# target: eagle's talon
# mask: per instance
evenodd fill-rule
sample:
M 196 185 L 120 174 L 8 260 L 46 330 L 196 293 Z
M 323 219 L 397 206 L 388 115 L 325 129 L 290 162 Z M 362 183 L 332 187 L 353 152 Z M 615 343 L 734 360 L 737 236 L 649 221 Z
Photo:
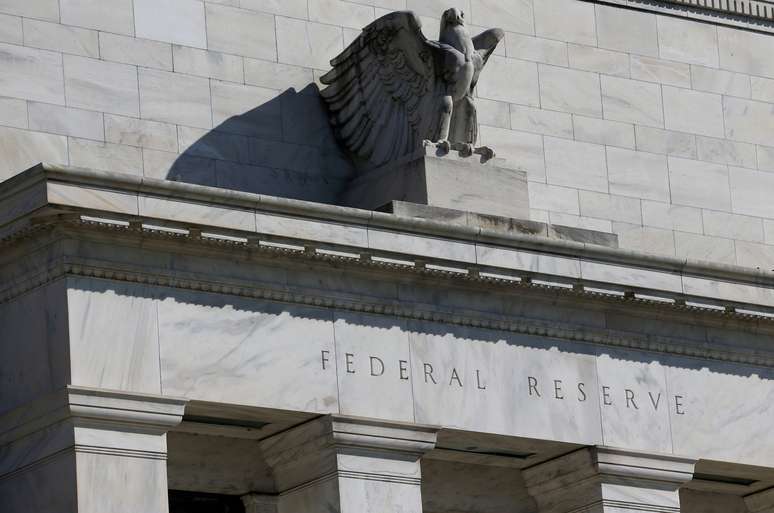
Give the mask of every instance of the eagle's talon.
M 457 151 L 461 157 L 469 157 L 473 154 L 474 150 L 474 146 L 469 143 L 454 143 L 451 148 Z
M 473 152 L 482 156 L 482 161 L 485 162 L 494 158 L 495 158 L 496 154 L 492 149 L 486 146 L 482 146 L 474 149 Z
M 436 147 L 439 152 L 439 153 L 444 155 L 449 153 L 450 152 L 452 148 L 451 144 L 448 140 L 442 139 L 444 140 L 440 140 L 436 143 Z

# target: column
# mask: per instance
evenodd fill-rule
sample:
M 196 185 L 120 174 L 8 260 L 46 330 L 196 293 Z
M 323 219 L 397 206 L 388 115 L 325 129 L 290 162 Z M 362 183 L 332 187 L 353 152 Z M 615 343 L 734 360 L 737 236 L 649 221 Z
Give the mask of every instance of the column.
M 537 503 L 540 513 L 630 513 L 639 512 L 680 513 L 679 487 L 693 477 L 694 460 L 672 456 L 633 452 L 600 447 L 582 449 L 525 470 L 524 477 L 530 494 Z
M 181 422 L 185 401 L 180 399 L 76 387 L 69 387 L 14 410 L 0 418 L 0 495 L 5 513 L 168 513 L 168 500 L 166 465 L 166 432 Z
M 278 513 L 393 513 L 422 513 L 420 457 L 435 446 L 436 428 L 336 416 L 324 416 L 260 442 L 266 459 L 273 468 L 279 492 Z

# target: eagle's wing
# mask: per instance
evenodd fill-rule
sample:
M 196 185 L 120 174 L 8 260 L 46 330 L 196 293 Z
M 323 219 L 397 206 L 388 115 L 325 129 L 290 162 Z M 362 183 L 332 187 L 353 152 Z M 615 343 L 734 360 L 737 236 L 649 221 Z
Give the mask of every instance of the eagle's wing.
M 424 139 L 434 139 L 434 130 L 438 123 L 436 110 L 432 102 L 440 80 L 437 72 L 443 51 L 438 43 L 428 41 L 421 31 L 421 21 L 411 12 L 393 12 L 379 19 L 367 26 L 356 40 L 331 62 L 333 69 L 320 79 L 327 87 L 320 92 L 328 106 L 332 124 L 339 140 L 356 156 L 374 166 L 378 166 L 416 150 Z
M 480 67 L 476 72 L 474 80 L 471 86 L 472 90 L 475 86 L 480 72 L 483 68 L 501 40 L 504 38 L 504 32 L 500 29 L 497 28 L 493 29 L 487 30 L 472 38 L 473 44 L 475 49 L 482 59 Z

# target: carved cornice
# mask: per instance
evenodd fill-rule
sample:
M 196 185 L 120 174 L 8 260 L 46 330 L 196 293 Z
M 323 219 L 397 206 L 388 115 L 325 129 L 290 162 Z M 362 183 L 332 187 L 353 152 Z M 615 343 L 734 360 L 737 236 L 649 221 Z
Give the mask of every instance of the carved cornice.
M 662 2 L 692 8 L 709 10 L 733 15 L 743 17 L 755 18 L 765 20 L 774 20 L 774 3 L 763 0 L 662 0 Z
M 682 339 L 583 326 L 555 321 L 546 321 L 478 312 L 451 313 L 428 305 L 420 305 L 363 297 L 355 299 L 333 297 L 322 292 L 291 289 L 214 276 L 208 279 L 171 270 L 145 269 L 69 258 L 54 263 L 47 269 L 30 277 L 20 277 L 19 284 L 12 289 L 0 290 L 0 302 L 51 282 L 70 276 L 86 277 L 228 295 L 331 309 L 398 317 L 409 320 L 433 322 L 535 336 L 540 336 L 577 342 L 759 366 L 774 367 L 774 355 L 738 350 L 728 346 L 720 347 L 698 342 L 692 343 Z M 773 323 L 774 319 L 739 313 L 646 299 L 532 282 L 492 278 L 428 268 L 382 262 L 368 258 L 353 258 L 317 253 L 312 245 L 300 250 L 277 247 L 249 247 L 245 244 L 230 241 L 194 238 L 199 244 L 227 249 L 231 253 L 238 250 L 253 251 L 267 258 L 278 258 L 371 268 L 390 273 L 410 274 L 443 280 L 473 282 L 503 290 L 521 290 L 525 293 L 550 294 L 582 302 L 590 301 L 653 309 L 654 314 L 678 311 L 707 316 L 710 320 L 765 323 Z M 180 235 L 156 232 L 148 235 L 179 240 Z M 87 222 L 88 228 L 106 228 L 103 224 Z M 105 229 L 117 231 L 129 228 L 112 226 Z

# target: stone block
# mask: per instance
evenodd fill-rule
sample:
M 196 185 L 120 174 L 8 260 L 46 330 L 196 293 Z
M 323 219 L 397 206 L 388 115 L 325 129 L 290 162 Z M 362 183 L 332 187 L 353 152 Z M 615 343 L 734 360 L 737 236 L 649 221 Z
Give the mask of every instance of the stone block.
M 96 58 L 100 57 L 98 35 L 96 31 L 26 18 L 23 23 L 24 39 L 25 46 Z
M 58 0 L 41 0 L 32 2 L 28 0 L 0 0 L 0 13 L 6 14 L 53 21 L 59 21 L 59 5 Z
M 543 140 L 541 136 L 534 134 L 485 126 L 481 126 L 480 137 L 480 143 L 495 149 L 498 156 L 504 160 L 505 167 L 527 172 L 528 180 L 545 182 L 545 165 L 543 145 Z
M 477 119 L 480 124 L 492 127 L 507 129 L 511 129 L 510 120 L 510 107 L 508 103 L 480 98 L 476 98 L 476 109 Z
M 307 0 L 239 0 L 239 7 L 256 11 L 290 17 L 304 19 L 308 19 L 308 13 Z
M 282 63 L 312 68 L 327 71 L 330 67 L 330 60 L 340 53 L 343 49 L 343 33 L 340 27 L 281 17 L 276 18 L 278 60 Z M 268 59 L 273 60 L 273 56 Z
M 403 322 L 397 322 L 381 317 L 351 312 L 337 312 L 334 324 L 336 340 L 336 355 L 338 368 L 349 370 L 338 373 L 340 412 L 347 415 L 356 415 L 410 422 L 414 420 L 412 385 L 410 379 L 401 379 L 400 363 L 402 360 L 407 377 L 410 360 L 409 335 Z M 385 381 L 398 376 L 397 384 L 391 384 L 389 397 L 377 404 L 372 397 L 382 394 L 386 388 Z
M 750 96 L 753 100 L 757 100 L 770 103 L 774 103 L 774 79 L 753 76 L 749 78 L 751 83 L 750 92 Z
M 698 159 L 713 162 L 751 168 L 754 169 L 757 167 L 757 158 L 756 147 L 751 144 L 735 142 L 725 139 L 718 139 L 700 136 L 697 136 L 697 145 Z
M 539 65 L 540 99 L 542 108 L 562 111 L 596 117 L 602 117 L 602 103 L 600 93 L 600 79 L 598 74 L 545 65 Z
M 545 39 L 512 32 L 507 32 L 504 40 L 507 57 L 527 60 L 560 66 L 568 66 L 568 56 L 567 43 Z M 495 23 L 490 26 L 500 26 Z
M 774 147 L 758 145 L 756 146 L 757 162 L 757 168 L 764 171 L 774 172 Z
M 724 97 L 723 102 L 725 129 L 725 137 L 733 140 L 765 145 L 770 144 L 774 137 L 774 118 L 771 114 L 772 104 L 731 97 Z
M 540 103 L 540 94 L 538 84 L 538 69 L 535 63 L 521 60 L 492 56 L 487 64 L 486 73 L 483 73 L 477 87 L 478 96 L 488 99 L 538 107 Z
M 139 99 L 137 85 L 137 67 L 128 65 L 108 62 L 82 57 L 64 55 L 64 73 L 66 88 L 67 106 L 139 117 Z
M 660 57 L 666 59 L 685 63 L 702 65 L 717 68 L 719 63 L 718 53 L 719 49 L 717 27 L 712 24 L 674 17 L 658 16 L 658 30 Z
M 628 54 L 593 47 L 570 44 L 568 46 L 569 64 L 572 68 L 628 78 L 630 75 L 630 60 Z
M 596 118 L 590 118 L 577 115 L 573 115 L 573 119 L 574 135 L 576 140 L 618 147 L 635 149 L 635 138 L 634 125 L 630 124 Z
M 612 229 L 618 237 L 620 248 L 635 251 L 651 254 L 662 255 L 675 255 L 674 231 L 670 230 L 632 224 L 615 222 Z
M 13 98 L 0 98 L 0 125 L 18 128 L 28 128 L 28 124 L 27 101 Z
M 245 82 L 245 66 L 243 57 L 228 54 L 177 45 L 172 46 L 173 53 L 174 71 L 187 74 L 234 82 Z
M 550 137 L 544 137 L 547 180 L 549 184 L 565 186 L 602 192 L 607 192 L 608 188 L 607 171 L 604 146 L 588 143 L 573 141 Z
M 540 209 L 551 212 L 556 212 L 579 216 L 580 212 L 578 193 L 578 189 L 550 185 L 534 182 L 529 183 L 529 194 L 530 206 L 536 209 Z
M 278 140 L 282 138 L 282 114 L 279 101 L 274 100 L 277 95 L 275 90 L 227 82 L 223 82 L 211 80 L 213 126 L 220 131 L 244 135 Z M 295 122 L 302 124 L 303 120 L 298 118 Z
M 171 71 L 173 62 L 171 45 L 167 43 L 112 34 L 101 33 L 99 42 L 101 57 L 105 60 Z
M 670 174 L 670 187 L 672 203 L 681 205 L 725 211 L 731 211 L 731 196 L 729 186 L 729 171 L 728 166 L 673 157 L 669 157 L 668 162 Z
M 557 212 L 548 212 L 550 223 L 558 225 L 585 230 L 590 230 L 608 233 L 612 232 L 612 222 L 609 220 L 587 217 L 571 215 Z
M 144 148 L 143 152 L 143 176 L 159 179 L 164 179 L 211 186 L 216 183 L 215 160 L 154 150 Z
M 177 126 L 159 122 L 126 117 L 109 114 L 105 114 L 105 141 L 112 143 L 140 147 L 172 152 L 177 152 L 178 148 L 177 133 Z
M 570 114 L 511 104 L 510 107 L 510 125 L 512 129 L 559 137 L 573 139 L 573 128 L 572 117 Z
M 195 299 L 192 294 L 178 293 L 165 298 L 158 306 L 162 383 L 165 393 L 210 401 L 223 402 L 325 413 L 338 412 L 337 374 L 318 365 L 324 350 L 333 358 L 335 354 L 333 325 L 330 313 L 321 309 L 247 300 L 217 295 Z M 293 385 L 302 369 L 307 376 L 303 388 Z M 219 344 L 212 344 L 211 334 L 220 331 Z M 218 327 L 227 322 L 233 328 L 224 332 Z M 263 372 L 267 365 L 271 365 L 276 372 Z M 266 393 L 254 394 L 255 386 L 260 387 Z M 232 379 L 235 374 L 249 379 Z
M 676 256 L 693 260 L 718 263 L 734 264 L 736 262 L 734 240 L 715 237 L 711 237 L 683 232 L 674 232 L 675 242 Z
M 774 220 L 766 219 L 763 220 L 764 226 L 764 236 L 766 244 L 774 245 Z
M 615 148 L 607 148 L 607 159 L 608 175 L 611 193 L 645 199 L 661 201 L 669 201 L 669 180 L 666 156 Z
M 763 225 L 762 219 L 723 212 L 708 210 L 703 210 L 703 223 L 705 235 L 752 242 L 763 242 L 764 238 Z
M 696 136 L 692 134 L 677 132 L 655 128 L 640 126 L 636 126 L 635 131 L 637 147 L 638 150 L 674 156 L 697 159 L 697 149 Z
M 212 128 L 212 116 L 210 92 L 210 85 L 207 79 L 179 74 L 142 68 L 139 73 L 140 110 L 143 118 L 164 122 L 173 123 L 202 128 Z
M 537 36 L 555 40 L 593 46 L 597 43 L 594 5 L 570 0 L 544 0 L 534 3 L 535 31 Z
M 774 191 L 774 174 L 734 167 L 730 167 L 730 176 L 731 201 L 734 213 L 766 218 L 774 219 L 774 205 L 766 191 Z
M 664 121 L 661 88 L 658 84 L 645 83 L 640 81 L 602 75 L 601 80 L 602 102 L 605 119 L 633 123 L 640 125 L 663 127 Z
M 766 245 L 751 242 L 735 241 L 736 259 L 736 263 L 742 266 L 769 271 L 774 271 L 774 246 Z
M 774 62 L 767 58 L 774 50 L 774 40 L 767 34 L 760 33 L 727 27 L 718 27 L 719 55 L 719 62 L 721 67 L 728 70 L 752 75 L 774 77 Z
M 533 2 L 526 0 L 516 0 L 508 2 L 503 2 L 496 0 L 471 0 L 471 22 L 480 27 L 499 27 L 506 31 L 524 34 L 535 34 L 534 25 Z
M 22 17 L 0 14 L 0 42 L 22 45 L 23 41 Z
M 404 201 L 446 208 L 527 220 L 529 214 L 529 199 L 525 172 L 507 168 L 502 160 L 497 159 L 479 165 L 477 156 L 462 158 L 453 153 L 443 156 L 436 156 L 433 148 L 428 146 L 426 154 L 406 163 L 395 164 L 363 174 L 352 182 L 343 197 L 343 202 L 350 206 L 374 210 L 394 201 Z
M 0 67 L 3 71 L 0 75 L 0 95 L 64 105 L 64 85 L 62 77 L 62 54 L 0 43 Z
M 260 60 L 246 58 L 244 64 L 245 83 L 256 86 L 283 91 L 290 89 L 297 91 L 301 91 L 314 82 L 313 69 Z
M 67 145 L 67 138 L 62 136 L 3 127 L 0 127 L 0 182 L 40 162 L 46 162 L 64 164 L 68 164 Z
M 30 102 L 28 110 L 30 129 L 93 140 L 104 140 L 104 134 L 103 113 L 40 103 Z
M 141 149 L 137 147 L 100 142 L 83 139 L 69 138 L 70 165 L 95 169 L 142 176 L 142 156 Z
M 239 9 L 227 6 L 207 4 L 206 12 L 207 20 L 207 39 L 208 49 L 216 51 L 261 59 L 275 60 L 277 56 L 277 41 L 281 39 L 281 34 L 275 34 L 275 20 L 274 16 L 243 9 Z
M 687 88 L 691 88 L 691 74 L 689 65 L 650 57 L 644 57 L 633 55 L 631 57 L 631 78 L 644 81 L 653 82 Z
M 656 15 L 651 13 L 644 13 L 611 6 L 599 5 L 595 6 L 598 43 L 599 47 L 633 54 L 658 57 L 658 39 Z
M 751 97 L 751 82 L 754 84 L 759 77 L 751 77 L 745 74 L 737 73 L 695 65 L 691 65 L 691 78 L 692 88 L 698 90 L 733 96 L 744 97 Z
M 179 150 L 187 155 L 246 163 L 250 161 L 249 138 L 242 136 L 195 128 L 179 126 L 178 131 Z
M 711 137 L 724 137 L 724 122 L 722 97 L 719 95 L 668 86 L 663 86 L 663 93 L 665 124 L 665 128 L 673 130 L 694 133 Z
M 309 0 L 308 4 L 309 14 L 309 21 L 346 27 L 359 30 L 366 26 L 375 19 L 375 14 L 374 7 L 355 3 L 345 2 L 341 0 Z
M 132 0 L 60 0 L 61 16 L 61 23 L 71 25 L 94 29 L 107 32 L 133 36 L 135 32 L 133 5 Z
M 146 288 L 129 284 L 100 285 L 88 279 L 74 279 L 68 283 L 67 302 L 70 333 L 69 348 L 72 355 L 72 384 L 114 390 L 127 390 L 144 393 L 161 393 L 160 384 L 158 332 L 155 301 Z
M 206 48 L 208 43 L 208 35 L 207 30 L 210 20 L 205 20 L 205 13 L 204 2 L 197 0 L 134 0 L 134 12 L 136 32 L 137 37 L 201 48 Z
M 633 224 L 642 224 L 640 200 L 635 198 L 607 194 L 589 191 L 579 190 L 580 213 L 584 216 L 605 219 Z
M 695 233 L 699 234 L 703 233 L 703 226 L 702 211 L 697 208 L 652 201 L 642 200 L 642 208 L 643 224 L 649 226 L 671 231 L 674 230 Z
M 406 0 L 405 4 L 406 9 L 415 11 L 418 15 L 435 18 L 439 18 L 445 9 L 453 7 L 457 7 L 467 13 L 471 12 L 471 0 Z M 390 6 L 387 8 L 393 8 L 396 6 Z

